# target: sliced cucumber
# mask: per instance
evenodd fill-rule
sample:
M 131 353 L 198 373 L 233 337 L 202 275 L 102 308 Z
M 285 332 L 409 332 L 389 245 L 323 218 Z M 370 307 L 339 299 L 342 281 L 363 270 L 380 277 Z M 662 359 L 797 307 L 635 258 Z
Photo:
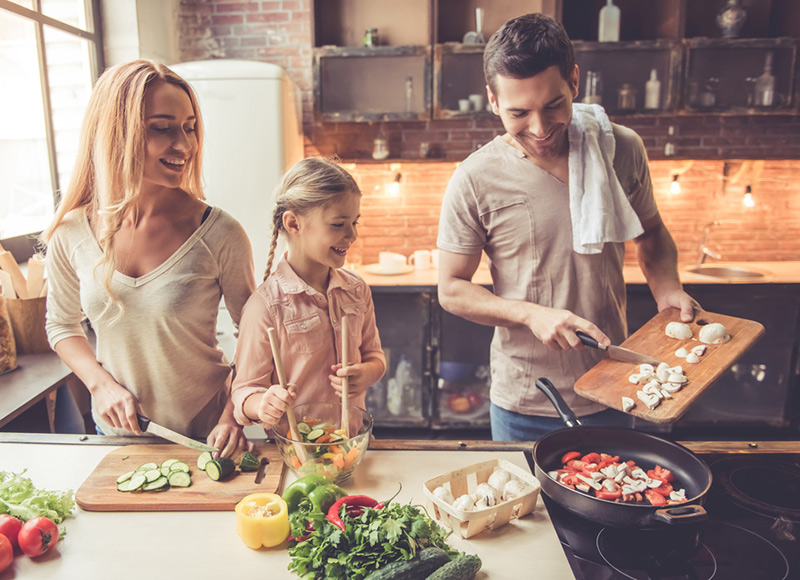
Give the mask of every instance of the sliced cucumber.
M 166 489 L 169 484 L 167 477 L 161 476 L 155 480 L 142 486 L 143 491 L 151 491 L 155 490 Z
M 312 429 L 310 425 L 308 423 L 304 422 L 299 422 L 297 425 L 298 431 L 302 434 L 308 434 L 310 433 Z
M 235 470 L 235 463 L 229 458 L 221 457 L 217 459 L 213 459 L 205 465 L 205 470 L 211 480 L 219 481 L 232 474 Z
M 135 471 L 131 471 L 122 475 L 117 478 L 116 483 L 119 484 L 124 482 L 130 479 L 136 472 Z
M 159 465 L 153 462 L 149 462 L 139 466 L 136 471 L 147 471 L 160 468 L 159 467 Z
M 198 458 L 196 464 L 199 469 L 205 470 L 207 463 L 211 461 L 213 458 L 210 452 L 204 451 Z
M 260 465 L 259 460 L 257 457 L 248 451 L 245 451 L 240 459 L 239 464 L 239 469 L 243 472 L 248 472 L 257 471 Z
M 181 461 L 177 459 L 166 459 L 168 460 L 164 460 L 161 464 L 161 467 L 168 467 L 175 463 Z
M 164 466 L 162 465 L 160 469 L 161 475 L 166 476 L 168 476 L 171 471 L 169 466 Z
M 307 436 L 307 440 L 312 442 L 323 436 L 326 432 L 322 429 L 314 429 L 308 433 Z
M 117 484 L 117 490 L 123 492 L 129 492 L 137 490 L 141 487 L 146 483 L 146 479 L 144 475 L 140 472 L 135 472 L 130 478 L 122 482 Z
M 156 468 L 146 471 L 142 472 L 146 479 L 147 483 L 153 482 L 162 477 L 160 469 Z
M 189 473 L 190 469 L 189 465 L 181 461 L 173 463 L 170 467 L 171 472 L 177 471 Z
M 172 471 L 168 477 L 168 481 L 170 486 L 181 487 L 189 487 L 191 484 L 191 478 L 188 472 L 180 471 Z

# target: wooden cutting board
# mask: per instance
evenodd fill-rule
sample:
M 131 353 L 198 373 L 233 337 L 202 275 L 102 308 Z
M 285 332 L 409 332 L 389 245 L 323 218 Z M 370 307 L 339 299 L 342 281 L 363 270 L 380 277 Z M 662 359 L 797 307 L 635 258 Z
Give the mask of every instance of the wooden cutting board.
M 636 404 L 628 413 L 653 423 L 672 423 L 681 417 L 701 394 L 709 387 L 764 334 L 764 326 L 758 322 L 709 312 L 700 312 L 693 323 L 688 323 L 693 332 L 693 338 L 686 340 L 678 340 L 665 335 L 666 324 L 673 321 L 680 322 L 680 312 L 676 309 L 667 309 L 656 315 L 619 346 L 653 357 L 666 363 L 672 367 L 680 365 L 689 382 L 670 399 L 662 400 L 660 405 L 651 411 L 635 394 L 643 385 L 630 384 L 628 377 L 638 371 L 638 365 L 605 358 L 579 378 L 574 387 L 578 395 L 620 411 L 622 396 L 630 397 Z M 685 359 L 676 356 L 675 352 L 682 347 L 690 351 L 693 347 L 702 344 L 697 337 L 702 326 L 714 322 L 723 324 L 732 338 L 728 343 L 708 346 L 699 363 L 687 363 Z
M 260 458 L 267 458 L 269 462 L 261 484 L 255 484 L 256 472 L 241 472 L 237 469 L 233 475 L 220 482 L 211 480 L 205 472 L 196 468 L 196 462 L 201 452 L 173 444 L 161 444 L 129 445 L 114 450 L 105 456 L 76 492 L 76 503 L 82 508 L 89 511 L 220 511 L 233 510 L 236 504 L 246 495 L 258 492 L 279 493 L 286 467 L 275 445 L 270 443 L 257 444 L 255 450 Z M 137 492 L 119 492 L 116 488 L 116 480 L 119 476 L 148 462 L 159 463 L 172 458 L 182 460 L 191 467 L 191 486 L 185 488 L 171 487 L 167 491 Z

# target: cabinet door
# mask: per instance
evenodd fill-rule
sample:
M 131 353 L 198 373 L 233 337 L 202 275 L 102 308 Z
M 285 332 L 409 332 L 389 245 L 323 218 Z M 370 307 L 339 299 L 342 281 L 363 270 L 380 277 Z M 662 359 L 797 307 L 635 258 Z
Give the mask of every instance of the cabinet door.
M 383 378 L 367 392 L 367 408 L 373 415 L 376 426 L 389 427 L 407 426 L 426 427 L 430 425 L 430 362 L 427 349 L 430 332 L 430 294 L 414 292 L 385 292 L 372 290 L 378 329 L 387 363 L 387 370 Z
M 489 392 L 491 380 L 489 363 L 491 342 L 495 328 L 476 324 L 444 311 L 433 298 L 432 317 L 434 321 L 431 344 L 436 355 L 433 359 L 433 377 L 432 428 L 466 428 L 484 429 L 490 426 L 489 407 Z

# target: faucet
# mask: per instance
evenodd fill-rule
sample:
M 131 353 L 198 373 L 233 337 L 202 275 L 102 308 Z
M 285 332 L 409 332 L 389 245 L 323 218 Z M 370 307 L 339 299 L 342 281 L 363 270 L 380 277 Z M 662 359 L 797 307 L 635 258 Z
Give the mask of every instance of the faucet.
M 705 225 L 700 241 L 698 251 L 698 256 L 696 264 L 698 266 L 704 263 L 707 257 L 711 257 L 719 261 L 722 257 L 719 253 L 712 252 L 706 245 L 706 242 L 709 232 L 712 227 L 719 226 L 720 222 L 718 220 L 714 220 Z

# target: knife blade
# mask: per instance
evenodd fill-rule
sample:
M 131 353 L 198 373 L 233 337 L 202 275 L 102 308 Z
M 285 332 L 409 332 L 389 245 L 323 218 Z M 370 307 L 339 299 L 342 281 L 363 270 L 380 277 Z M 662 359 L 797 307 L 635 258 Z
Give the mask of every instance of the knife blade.
M 142 415 L 137 415 L 139 426 L 142 431 L 158 436 L 175 443 L 194 449 L 202 451 L 207 451 L 212 453 L 220 451 L 216 448 L 193 439 L 153 422 L 148 418 Z
M 634 363 L 638 364 L 647 363 L 657 367 L 662 362 L 654 358 L 622 347 L 612 345 L 604 346 L 599 343 L 592 337 L 578 330 L 576 333 L 582 343 L 589 347 L 601 350 L 605 350 L 610 358 L 624 362 Z

